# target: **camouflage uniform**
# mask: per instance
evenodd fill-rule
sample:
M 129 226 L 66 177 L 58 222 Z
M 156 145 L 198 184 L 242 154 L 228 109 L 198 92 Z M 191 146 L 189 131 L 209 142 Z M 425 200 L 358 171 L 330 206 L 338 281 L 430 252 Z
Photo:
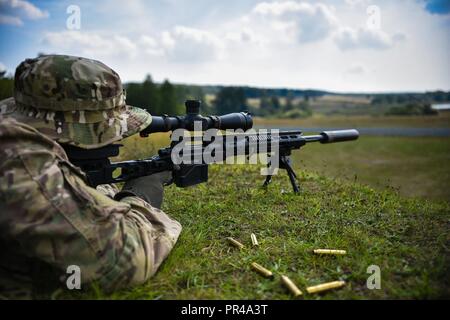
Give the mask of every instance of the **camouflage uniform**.
M 97 189 L 87 186 L 84 173 L 70 163 L 60 143 L 67 143 L 86 148 L 96 148 L 121 139 L 137 132 L 150 123 L 151 117 L 146 111 L 126 105 L 120 77 L 111 69 L 97 61 L 73 57 L 52 55 L 24 61 L 16 70 L 14 97 L 0 102 L 0 298 L 30 298 L 57 285 L 64 287 L 67 266 L 74 265 L 80 266 L 82 286 L 94 281 L 107 291 L 143 283 L 155 273 L 174 245 L 181 231 L 179 223 L 145 201 L 129 192 L 117 198 L 117 188 L 110 186 L 102 186 Z

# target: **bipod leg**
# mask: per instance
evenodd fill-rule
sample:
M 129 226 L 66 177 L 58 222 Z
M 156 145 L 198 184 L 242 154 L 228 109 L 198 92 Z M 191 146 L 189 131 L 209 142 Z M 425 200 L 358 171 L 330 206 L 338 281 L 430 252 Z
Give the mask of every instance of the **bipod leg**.
M 265 179 L 264 184 L 263 182 L 263 187 L 267 187 L 269 185 L 272 180 L 272 175 L 268 174 Z M 267 166 L 269 168 L 271 164 L 270 161 Z
M 290 162 L 289 158 L 285 156 L 281 156 L 280 159 L 280 167 L 286 170 L 290 180 L 291 184 L 293 188 L 294 193 L 299 193 L 300 189 L 297 181 L 297 177 L 290 163 Z

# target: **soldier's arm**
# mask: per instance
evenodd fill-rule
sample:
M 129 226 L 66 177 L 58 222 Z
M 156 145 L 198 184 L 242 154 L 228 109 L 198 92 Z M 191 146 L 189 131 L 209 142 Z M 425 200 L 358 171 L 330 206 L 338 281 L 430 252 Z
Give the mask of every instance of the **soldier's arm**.
M 174 245 L 181 230 L 180 224 L 170 218 L 164 213 L 137 197 L 127 196 L 118 201 L 113 200 L 87 185 L 84 181 L 68 163 L 55 154 L 49 141 L 29 141 L 25 143 L 4 144 L 0 143 L 5 160 L 0 164 L 0 186 L 2 209 L 0 220 L 1 237 L 6 240 L 19 242 L 21 254 L 46 262 L 56 268 L 63 276 L 68 265 L 78 265 L 81 270 L 82 283 L 97 281 L 103 288 L 108 290 L 142 283 L 155 273 Z

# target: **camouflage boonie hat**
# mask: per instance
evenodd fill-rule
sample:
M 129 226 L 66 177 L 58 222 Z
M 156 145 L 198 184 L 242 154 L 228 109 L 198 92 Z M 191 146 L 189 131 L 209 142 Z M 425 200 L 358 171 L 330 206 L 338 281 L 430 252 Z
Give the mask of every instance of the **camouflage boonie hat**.
M 126 105 L 125 100 L 125 95 L 119 75 L 113 70 L 101 62 L 79 57 L 60 55 L 47 55 L 32 59 L 28 59 L 22 62 L 16 69 L 14 85 L 14 97 L 0 102 L 1 112 L 9 114 L 18 120 L 34 127 L 44 134 L 61 143 L 66 143 L 89 149 L 103 146 L 134 134 L 151 124 L 151 115 L 142 109 Z

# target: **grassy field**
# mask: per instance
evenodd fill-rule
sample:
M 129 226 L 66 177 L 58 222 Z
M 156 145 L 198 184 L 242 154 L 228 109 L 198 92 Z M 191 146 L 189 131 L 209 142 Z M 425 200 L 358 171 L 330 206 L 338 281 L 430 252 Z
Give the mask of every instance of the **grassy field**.
M 381 190 L 388 188 L 396 190 L 403 196 L 450 201 L 450 139 L 433 137 L 385 137 L 361 136 L 359 140 L 349 143 L 343 143 L 326 145 L 312 144 L 307 146 L 299 152 L 295 152 L 293 157 L 297 168 L 304 169 L 337 179 L 360 182 Z M 443 113 L 436 116 L 377 116 L 357 116 L 345 117 L 341 116 L 327 117 L 319 116 L 296 120 L 274 119 L 256 119 L 255 124 L 262 127 L 267 126 L 295 126 L 300 128 L 315 127 L 398 127 L 423 128 L 442 127 L 447 129 L 450 125 L 450 113 Z
M 445 112 L 434 116 L 372 116 L 368 115 L 352 116 L 326 116 L 317 114 L 309 118 L 295 119 L 277 119 L 255 118 L 254 123 L 258 126 L 281 126 L 316 127 L 345 127 L 349 128 L 354 127 L 412 127 L 425 128 L 438 127 L 446 128 L 450 127 L 450 112 Z
M 401 198 L 391 191 L 377 191 L 362 185 L 334 180 L 305 172 L 301 174 L 302 192 L 296 195 L 291 192 L 287 176 L 278 176 L 267 190 L 260 187 L 261 179 L 258 166 L 216 166 L 212 167 L 209 183 L 185 189 L 168 186 L 163 209 L 182 223 L 184 229 L 174 250 L 153 279 L 146 284 L 133 289 L 119 291 L 107 296 L 96 290 L 86 294 L 82 298 L 133 299 L 293 299 L 280 283 L 279 274 L 288 275 L 304 291 L 307 286 L 335 280 L 344 280 L 348 283 L 344 288 L 319 295 L 305 295 L 303 299 L 324 299 L 435 298 L 450 297 L 449 268 L 449 231 L 450 208 L 448 204 Z M 366 286 L 369 265 L 378 265 L 381 269 L 381 290 L 369 290 Z M 324 257 L 315 255 L 310 251 L 316 248 L 347 249 L 348 255 L 337 257 Z M 276 273 L 274 280 L 263 278 L 250 269 L 250 262 L 257 262 Z M 229 235 L 247 245 L 242 251 L 229 245 L 226 240 Z M 250 233 L 256 233 L 260 247 L 251 248 Z
M 436 138 L 392 138 L 364 137 L 356 142 L 330 145 L 313 144 L 294 154 L 295 166 L 301 182 L 301 194 L 293 194 L 287 176 L 282 172 L 267 189 L 261 187 L 263 178 L 259 173 L 260 166 L 211 166 L 209 183 L 183 189 L 172 186 L 167 188 L 163 209 L 182 223 L 184 229 L 175 248 L 154 278 L 145 285 L 107 295 L 96 289 L 84 294 L 81 298 L 124 299 L 293 299 L 287 290 L 281 285 L 279 275 L 288 275 L 304 292 L 307 286 L 335 280 L 345 280 L 347 284 L 344 288 L 319 295 L 304 295 L 303 299 L 397 299 L 450 298 L 450 221 L 449 174 L 450 139 Z M 126 141 L 122 155 L 124 159 L 147 155 L 166 143 L 167 136 L 162 134 L 146 140 L 133 137 Z M 381 290 L 369 290 L 366 285 L 369 265 L 378 265 L 381 270 Z M 311 252 L 316 248 L 347 249 L 347 255 L 336 257 L 317 256 Z M 258 262 L 275 273 L 275 279 L 265 279 L 250 269 L 250 262 Z M 232 247 L 226 240 L 229 235 L 247 245 L 242 251 Z M 250 233 L 256 233 L 260 247 L 251 248 Z M 404 198 L 404 195 L 421 197 Z
M 293 158 L 297 169 L 303 169 L 336 179 L 358 182 L 369 185 L 379 190 L 390 189 L 397 192 L 403 196 L 450 201 L 450 138 L 426 137 L 422 138 L 408 137 L 360 137 L 359 140 L 349 143 L 330 144 L 326 145 L 312 144 L 308 145 L 299 152 L 295 152 Z

